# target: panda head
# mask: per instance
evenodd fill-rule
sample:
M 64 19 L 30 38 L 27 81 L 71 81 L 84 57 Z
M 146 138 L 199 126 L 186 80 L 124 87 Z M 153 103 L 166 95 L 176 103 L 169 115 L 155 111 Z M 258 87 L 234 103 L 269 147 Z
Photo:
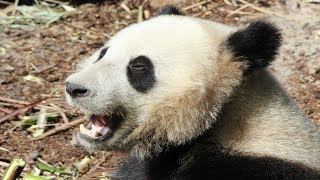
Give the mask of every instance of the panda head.
M 269 23 L 261 21 L 255 22 L 246 27 L 238 30 L 221 24 L 181 15 L 178 9 L 169 6 L 161 10 L 160 15 L 149 20 L 136 24 L 131 25 L 118 33 L 102 48 L 81 63 L 79 71 L 68 77 L 66 81 L 66 97 L 69 104 L 79 108 L 88 115 L 90 122 L 87 128 L 81 125 L 77 139 L 80 145 L 88 150 L 117 150 L 130 151 L 134 154 L 143 158 L 159 152 L 166 146 L 183 144 L 196 137 L 212 126 L 223 105 L 248 73 L 266 67 L 276 56 L 281 40 L 279 30 Z

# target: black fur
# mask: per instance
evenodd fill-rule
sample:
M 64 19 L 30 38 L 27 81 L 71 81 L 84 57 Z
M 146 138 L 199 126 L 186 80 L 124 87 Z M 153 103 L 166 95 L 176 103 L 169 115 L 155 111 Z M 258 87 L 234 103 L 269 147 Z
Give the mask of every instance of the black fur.
M 163 152 L 156 157 L 146 160 L 142 160 L 132 157 L 130 157 L 123 162 L 115 174 L 113 179 L 134 180 L 144 179 L 157 180 L 162 180 L 173 179 L 178 180 L 219 179 L 301 179 L 320 179 L 320 173 L 302 165 L 271 157 L 256 157 L 242 156 L 233 151 L 232 153 L 226 149 L 220 148 L 222 147 L 211 142 L 202 142 L 201 144 L 197 143 L 191 143 L 183 146 L 173 147 Z
M 65 81 L 66 91 L 72 98 L 74 98 L 85 97 L 89 95 L 90 94 L 90 90 L 81 85 L 77 84 L 74 84 L 67 81 L 66 83 Z
M 162 7 L 159 12 L 158 14 L 159 16 L 164 15 L 184 15 L 178 8 L 172 5 L 167 5 L 163 7 Z
M 108 49 L 108 47 L 104 47 L 106 48 L 103 48 L 100 52 L 99 56 L 96 62 L 98 62 L 106 53 Z
M 237 57 L 244 57 L 248 62 L 248 72 L 255 69 L 267 67 L 275 58 L 278 52 L 278 50 L 281 44 L 281 35 L 279 30 L 272 24 L 268 22 L 264 21 L 258 21 L 253 23 L 252 23 L 246 28 L 238 31 L 232 34 L 227 40 L 227 45 L 230 49 L 233 54 Z
M 154 66 L 149 58 L 145 56 L 139 56 L 134 59 L 130 61 L 128 66 L 127 67 L 127 76 L 130 83 L 138 92 L 145 93 L 153 87 L 154 87 L 156 80 L 154 70 Z

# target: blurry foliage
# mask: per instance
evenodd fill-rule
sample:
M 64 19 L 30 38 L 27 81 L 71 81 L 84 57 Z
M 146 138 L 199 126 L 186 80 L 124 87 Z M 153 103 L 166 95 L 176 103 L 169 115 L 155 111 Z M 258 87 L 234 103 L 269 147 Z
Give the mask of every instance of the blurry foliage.
M 36 2 L 33 6 L 21 5 L 15 7 L 11 5 L 2 11 L 6 10 L 6 12 L 2 13 L 2 16 L 0 16 L 0 25 L 4 25 L 13 27 L 21 25 L 42 25 L 49 26 L 50 24 L 59 20 L 64 16 L 68 15 L 70 11 L 74 11 L 77 10 L 72 7 L 65 4 L 59 5 L 49 3 L 42 1 L 34 1 Z M 17 11 L 16 15 L 6 15 L 13 11 Z

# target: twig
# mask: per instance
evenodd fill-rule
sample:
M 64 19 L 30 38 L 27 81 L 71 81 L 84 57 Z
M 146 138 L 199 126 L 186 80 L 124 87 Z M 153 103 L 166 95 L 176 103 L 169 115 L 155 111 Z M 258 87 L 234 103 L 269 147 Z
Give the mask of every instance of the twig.
M 17 115 L 26 109 L 30 109 L 29 108 L 34 106 L 44 100 L 48 98 L 44 98 L 39 100 L 38 100 L 23 107 L 5 116 L 0 119 L 0 123 L 4 122 L 8 120 Z
M 74 27 L 75 28 L 82 30 L 86 32 L 88 32 L 92 34 L 96 34 L 97 32 L 93 30 L 84 28 L 80 26 L 70 23 L 66 22 L 63 22 L 63 24 Z
M 37 73 L 38 74 L 48 70 L 55 67 L 57 65 L 54 64 L 52 65 L 50 65 L 42 69 L 39 69 L 39 71 L 35 73 Z
M 56 105 L 52 103 L 50 103 L 50 105 L 57 109 L 59 112 L 61 116 L 64 121 L 64 123 L 69 123 L 69 120 L 65 114 L 62 110 L 61 108 Z
M 138 17 L 137 22 L 142 22 L 143 20 L 143 7 L 141 4 L 138 8 Z
M 0 106 L 0 111 L 4 112 L 4 113 L 8 114 L 12 113 L 12 111 L 6 108 L 1 108 Z
M 198 3 L 193 4 L 189 6 L 182 8 L 183 11 L 186 11 L 198 6 L 205 4 L 209 2 L 211 2 L 211 0 L 205 0 L 203 1 L 202 1 Z
M 13 10 L 11 15 L 14 16 L 15 16 L 16 11 L 19 1 L 20 0 L 15 0 Z
M 237 6 L 237 3 L 236 5 L 234 1 L 230 2 L 229 0 L 224 0 L 225 3 L 230 6 Z
M 14 130 L 20 126 L 21 126 L 18 122 L 14 127 L 9 130 L 9 132 L 13 132 Z
M 37 160 L 46 165 L 51 167 L 51 165 L 49 164 L 41 158 L 39 157 L 37 157 Z
M 5 148 L 1 147 L 0 146 L 0 150 L 4 151 L 9 152 L 9 150 Z
M 82 117 L 83 118 L 80 118 L 76 120 L 72 121 L 68 123 L 66 123 L 47 132 L 37 137 L 35 137 L 31 140 L 39 140 L 43 138 L 51 135 L 56 133 L 60 131 L 66 130 L 74 126 L 76 126 L 80 124 L 85 122 L 86 120 L 86 119 Z
M 281 17 L 287 19 L 293 20 L 296 18 L 293 18 L 286 16 L 282 14 L 277 13 L 272 11 L 267 10 L 263 8 L 258 7 L 254 5 L 253 4 L 248 2 L 244 0 L 240 0 L 238 1 L 246 5 L 247 5 L 253 9 L 263 13 L 275 15 L 279 17 Z
M 237 9 L 231 12 L 226 16 L 229 17 L 240 12 L 242 10 L 250 6 L 247 4 L 244 5 Z
M 20 104 L 27 105 L 31 103 L 27 102 L 26 102 L 13 99 L 2 97 L 0 97 L 0 101 L 9 102 Z
M 51 110 L 57 111 L 57 109 L 53 107 L 45 105 L 39 105 L 41 104 L 37 105 L 34 107 L 35 109 L 39 110 L 43 107 L 44 107 Z
M 34 68 L 34 70 L 37 72 L 35 73 L 39 73 L 39 69 L 32 63 L 29 64 Z
M 130 8 L 124 3 L 121 3 L 120 6 L 121 7 L 130 14 L 131 12 Z
M 0 102 L 0 105 L 3 106 L 9 106 L 18 107 L 22 107 L 22 105 L 18 104 L 14 104 L 2 102 Z
M 62 98 L 63 100 L 63 96 L 59 95 L 47 94 L 41 94 L 40 93 L 41 97 L 45 97 L 56 98 Z
M 230 6 L 234 6 L 233 5 L 230 1 L 229 3 L 229 0 L 224 0 L 225 3 Z

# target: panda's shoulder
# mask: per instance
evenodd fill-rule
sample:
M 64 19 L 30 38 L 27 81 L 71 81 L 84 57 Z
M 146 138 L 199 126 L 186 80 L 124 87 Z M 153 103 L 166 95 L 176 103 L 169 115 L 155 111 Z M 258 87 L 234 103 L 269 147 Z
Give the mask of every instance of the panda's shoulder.
M 272 157 L 242 155 L 238 153 L 232 152 L 220 145 L 212 144 L 211 140 L 206 141 L 208 142 L 194 145 L 185 145 L 182 147 L 173 147 L 151 159 L 144 160 L 134 157 L 130 157 L 123 161 L 116 174 L 115 177 L 126 179 L 206 179 L 214 177 L 219 179 L 239 179 L 243 178 L 247 179 L 258 178 L 285 179 L 320 179 L 320 172 L 312 169 L 302 164 L 296 163 L 281 159 Z

